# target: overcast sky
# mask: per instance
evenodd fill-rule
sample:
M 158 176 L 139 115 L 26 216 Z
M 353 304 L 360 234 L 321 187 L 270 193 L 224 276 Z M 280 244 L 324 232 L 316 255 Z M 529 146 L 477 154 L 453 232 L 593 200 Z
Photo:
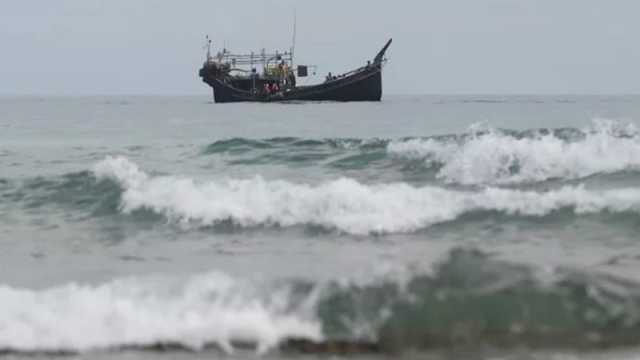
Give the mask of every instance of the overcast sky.
M 293 11 L 295 6 L 298 20 L 297 62 L 318 65 L 319 74 L 339 73 L 364 63 L 374 55 L 389 37 L 395 38 L 388 54 L 390 62 L 383 73 L 385 92 L 399 94 L 420 93 L 539 93 L 640 93 L 640 0 L 327 0 L 184 0 L 0 0 L 0 94 L 209 94 L 210 90 L 196 75 L 204 59 L 204 36 L 209 33 L 215 44 L 239 52 L 261 49 L 286 49 L 290 46 Z

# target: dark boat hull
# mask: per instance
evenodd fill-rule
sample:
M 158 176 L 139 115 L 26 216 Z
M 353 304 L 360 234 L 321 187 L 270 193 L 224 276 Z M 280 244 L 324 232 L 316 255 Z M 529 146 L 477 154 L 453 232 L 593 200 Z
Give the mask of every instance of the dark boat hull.
M 375 57 L 373 61 L 362 67 L 343 75 L 329 79 L 323 83 L 317 85 L 292 87 L 273 93 L 267 93 L 259 90 L 274 84 L 274 80 L 257 75 L 236 77 L 229 75 L 229 71 L 222 70 L 216 62 L 207 61 L 198 73 L 203 81 L 213 88 L 215 103 L 244 102 L 272 102 L 295 101 L 339 101 L 343 102 L 358 101 L 380 101 L 382 96 L 382 70 L 384 62 L 384 55 L 391 43 L 391 38 Z
M 214 76 L 212 71 L 204 67 L 199 71 L 203 81 L 213 88 L 215 103 L 242 102 L 271 102 L 294 101 L 380 101 L 382 96 L 382 64 L 375 64 L 358 70 L 352 74 L 317 85 L 296 87 L 285 91 L 270 95 L 250 92 L 234 86 L 233 81 Z

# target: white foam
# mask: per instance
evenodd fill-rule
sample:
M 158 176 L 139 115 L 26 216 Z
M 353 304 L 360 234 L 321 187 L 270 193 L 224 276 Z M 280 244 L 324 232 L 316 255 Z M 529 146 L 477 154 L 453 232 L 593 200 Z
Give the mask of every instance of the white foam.
M 232 342 L 239 341 L 257 344 L 258 351 L 264 352 L 285 338 L 296 337 L 321 340 L 320 325 L 300 314 L 293 314 L 282 309 L 288 295 L 286 291 L 272 293 L 268 301 L 223 274 L 205 274 L 183 282 L 160 279 L 136 279 L 120 280 L 94 287 L 72 284 L 40 291 L 17 289 L 0 285 L 0 348 L 18 351 L 83 351 L 128 346 L 142 346 L 160 343 L 177 343 L 197 351 L 207 344 L 216 344 L 228 352 L 233 352 Z
M 290 226 L 310 224 L 354 234 L 412 232 L 435 224 L 453 220 L 466 213 L 485 210 L 524 216 L 542 216 L 560 209 L 567 209 L 579 214 L 606 211 L 619 212 L 640 210 L 640 189 L 632 188 L 601 191 L 588 190 L 581 186 L 569 186 L 546 192 L 525 191 L 512 189 L 486 188 L 480 191 L 455 191 L 432 186 L 414 187 L 404 183 L 365 185 L 351 179 L 345 178 L 314 186 L 283 181 L 267 181 L 259 177 L 253 179 L 216 181 L 199 183 L 192 179 L 169 176 L 149 177 L 126 158 L 108 158 L 95 166 L 95 172 L 98 177 L 106 177 L 118 181 L 123 188 L 121 208 L 126 214 L 138 209 L 149 209 L 181 224 L 210 225 L 228 219 L 241 226 L 271 225 Z
M 611 121 L 595 121 L 591 128 L 585 130 L 586 136 L 582 139 L 575 141 L 568 141 L 551 134 L 527 138 L 516 138 L 491 129 L 487 134 L 478 135 L 474 132 L 461 142 L 453 140 L 419 139 L 391 142 L 386 150 L 395 155 L 415 159 L 425 159 L 428 165 L 442 165 L 437 176 L 448 182 L 463 184 L 498 184 L 542 181 L 555 178 L 568 179 L 581 178 L 600 173 L 610 173 L 627 170 L 640 170 L 640 136 L 633 126 Z

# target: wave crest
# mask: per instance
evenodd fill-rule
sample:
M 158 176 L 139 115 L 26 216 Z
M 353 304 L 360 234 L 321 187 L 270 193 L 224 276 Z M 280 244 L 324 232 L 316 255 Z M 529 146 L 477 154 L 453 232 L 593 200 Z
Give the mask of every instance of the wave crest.
M 4 286 L 0 287 L 0 349 L 21 352 L 83 351 L 130 346 L 148 347 L 158 344 L 176 344 L 186 348 L 198 350 L 213 343 L 231 354 L 234 342 L 252 343 L 260 353 L 278 345 L 283 339 L 298 337 L 321 340 L 321 330 L 318 324 L 282 306 L 291 297 L 286 290 L 272 292 L 267 298 L 245 289 L 241 284 L 222 274 L 214 273 L 195 277 L 185 283 L 173 282 L 162 279 L 141 281 L 134 279 L 116 281 L 98 286 L 84 286 L 72 284 L 41 291 L 21 290 Z
M 538 182 L 556 178 L 565 179 L 576 179 L 597 174 L 640 169 L 640 135 L 634 126 L 613 121 L 594 121 L 591 128 L 581 131 L 538 131 L 528 136 L 518 136 L 508 132 L 494 129 L 479 131 L 474 128 L 468 135 L 449 139 L 414 139 L 391 142 L 387 148 L 388 152 L 397 156 L 413 159 L 424 159 L 428 166 L 439 166 L 438 177 L 448 182 L 468 185 L 487 184 L 509 184 L 527 182 Z
M 87 351 L 98 349 L 143 349 L 184 348 L 199 350 L 212 345 L 232 354 L 238 343 L 262 353 L 274 348 L 315 352 L 358 352 L 401 351 L 407 349 L 453 349 L 470 345 L 517 346 L 590 348 L 617 345 L 637 345 L 640 326 L 640 284 L 613 276 L 568 269 L 551 269 L 542 276 L 533 268 L 495 259 L 479 250 L 455 249 L 428 274 L 412 272 L 407 279 L 377 278 L 365 283 L 345 280 L 318 283 L 300 279 L 255 284 L 240 281 L 219 273 L 211 273 L 184 279 L 162 277 L 121 279 L 95 286 L 70 284 L 43 290 L 29 290 L 0 286 L 0 352 L 53 353 Z
M 259 177 L 251 179 L 216 181 L 199 183 L 192 179 L 169 176 L 151 177 L 139 169 L 137 165 L 122 157 L 110 158 L 96 164 L 94 171 L 97 177 L 116 180 L 122 187 L 121 210 L 127 214 L 140 209 L 151 210 L 181 224 L 196 223 L 202 225 L 210 225 L 229 220 L 243 227 L 263 225 L 276 226 L 314 225 L 358 235 L 381 233 L 412 232 L 435 224 L 454 220 L 464 214 L 480 211 L 498 212 L 516 216 L 544 216 L 564 208 L 577 214 L 597 213 L 602 211 L 619 212 L 640 211 L 640 189 L 633 188 L 597 191 L 580 186 L 566 186 L 556 190 L 541 192 L 487 187 L 480 191 L 459 191 L 430 186 L 414 187 L 404 183 L 365 185 L 351 179 L 344 178 L 313 186 L 282 181 L 267 181 Z

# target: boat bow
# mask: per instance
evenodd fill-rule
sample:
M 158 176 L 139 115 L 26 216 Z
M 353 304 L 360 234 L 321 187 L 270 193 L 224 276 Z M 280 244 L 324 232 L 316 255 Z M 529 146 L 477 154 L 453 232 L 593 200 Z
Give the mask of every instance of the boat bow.
M 389 39 L 387 43 L 385 45 L 379 52 L 374 59 L 374 63 L 380 63 L 383 61 L 385 53 L 391 44 L 392 43 L 392 39 Z

